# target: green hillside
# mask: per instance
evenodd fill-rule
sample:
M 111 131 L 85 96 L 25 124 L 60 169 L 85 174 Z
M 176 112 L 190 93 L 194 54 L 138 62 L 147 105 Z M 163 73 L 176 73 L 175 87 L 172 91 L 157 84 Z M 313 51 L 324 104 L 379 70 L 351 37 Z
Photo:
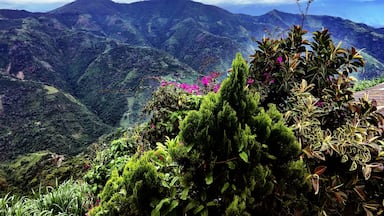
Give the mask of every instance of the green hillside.
M 53 86 L 42 84 L 37 82 L 20 80 L 6 76 L 0 76 L 0 93 L 1 97 L 0 106 L 1 115 L 0 122 L 0 161 L 11 159 L 22 154 L 35 152 L 45 150 L 49 150 L 59 154 L 72 155 L 80 153 L 100 136 L 110 131 L 111 127 L 102 122 L 101 120 L 70 94 L 61 91 Z

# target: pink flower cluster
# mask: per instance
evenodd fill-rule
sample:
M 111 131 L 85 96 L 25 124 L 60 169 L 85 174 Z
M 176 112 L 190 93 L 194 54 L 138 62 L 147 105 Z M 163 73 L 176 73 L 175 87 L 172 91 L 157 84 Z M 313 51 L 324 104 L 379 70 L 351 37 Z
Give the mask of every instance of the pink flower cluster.
M 161 83 L 161 86 L 174 86 L 174 87 L 183 89 L 184 91 L 193 94 L 191 93 L 196 93 L 197 95 L 200 91 L 200 87 L 198 85 L 194 84 L 180 83 L 182 84 L 175 82 L 171 82 L 173 81 L 168 82 L 163 80 Z
M 220 83 L 216 84 L 216 79 L 219 75 L 219 73 L 214 71 L 211 75 L 207 76 L 203 76 L 201 80 L 202 86 L 201 88 L 198 84 L 194 84 L 180 83 L 170 81 L 170 82 L 165 81 L 161 81 L 161 86 L 173 86 L 177 88 L 183 89 L 186 92 L 192 94 L 201 95 L 202 93 L 206 93 L 210 91 L 214 91 L 216 94 L 220 88 Z
M 281 56 L 280 55 L 277 59 L 277 63 L 280 64 L 284 63 L 283 62 L 283 57 Z
M 250 85 L 254 83 L 256 81 L 254 79 L 250 78 L 247 80 L 247 84 Z
M 216 78 L 220 75 L 219 72 L 213 72 L 212 74 L 208 76 L 204 76 L 201 81 L 203 85 L 204 86 L 208 86 L 214 83 Z

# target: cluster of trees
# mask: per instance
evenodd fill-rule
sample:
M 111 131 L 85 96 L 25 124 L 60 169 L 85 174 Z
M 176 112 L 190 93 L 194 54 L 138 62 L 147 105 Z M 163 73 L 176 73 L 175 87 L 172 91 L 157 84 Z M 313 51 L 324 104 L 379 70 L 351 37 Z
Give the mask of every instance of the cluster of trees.
M 346 49 L 334 44 L 327 30 L 314 32 L 311 42 L 304 37 L 306 33 L 300 26 L 296 26 L 282 39 L 264 38 L 259 43 L 249 65 L 239 53 L 234 60 L 230 74 L 222 83 L 217 93 L 211 92 L 205 95 L 194 95 L 174 87 L 165 86 L 160 88 L 150 103 L 150 108 L 153 112 L 149 123 L 136 132 L 135 139 L 125 138 L 123 146 L 138 146 L 134 151 L 121 148 L 126 153 L 120 154 L 124 162 L 116 166 L 108 166 L 109 176 L 96 182 L 92 176 L 98 175 L 97 170 L 91 170 L 88 176 L 88 183 L 97 185 L 100 203 L 89 211 L 89 215 L 284 215 L 382 214 L 383 209 L 383 179 L 382 128 L 383 116 L 376 112 L 375 104 L 365 98 L 354 100 L 352 88 L 355 80 L 349 74 L 364 66 L 363 58 L 354 48 Z M 102 162 L 107 165 L 115 162 L 116 158 Z
M 168 83 L 158 88 L 146 109 L 150 114 L 149 121 L 128 132 L 123 133 L 97 154 L 84 179 L 89 190 L 82 197 L 84 204 L 82 212 L 87 211 L 87 215 L 298 215 L 380 215 L 384 212 L 383 155 L 383 116 L 376 111 L 376 104 L 366 98 L 354 99 L 352 90 L 355 79 L 349 75 L 365 65 L 363 58 L 354 48 L 345 49 L 331 40 L 330 33 L 326 30 L 316 31 L 310 41 L 302 27 L 294 26 L 284 38 L 276 39 L 267 37 L 258 42 L 258 46 L 249 63 L 238 53 L 235 58 L 228 76 L 219 86 L 214 78 L 204 78 L 202 84 L 206 91 L 202 94 L 198 91 L 191 90 L 191 85 Z M 76 214 L 67 210 L 66 214 Z M 0 204 L 6 202 L 0 198 Z

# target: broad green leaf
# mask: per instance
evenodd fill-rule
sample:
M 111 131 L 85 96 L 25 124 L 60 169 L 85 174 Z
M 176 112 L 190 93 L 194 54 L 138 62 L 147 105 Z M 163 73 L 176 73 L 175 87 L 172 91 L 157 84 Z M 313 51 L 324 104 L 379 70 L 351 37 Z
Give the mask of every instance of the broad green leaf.
M 213 173 L 211 170 L 206 177 L 205 180 L 207 185 L 209 185 L 213 183 Z
M 169 188 L 168 182 L 167 182 L 163 180 L 164 181 L 161 181 L 162 186 L 168 188 Z
M 228 166 L 228 168 L 232 170 L 235 169 L 236 166 L 235 165 L 233 162 L 229 161 L 230 162 L 226 162 Z
M 276 160 L 279 159 L 275 156 L 271 154 L 267 153 L 266 154 L 267 158 L 272 160 Z
M 217 206 L 217 202 L 213 201 L 211 201 L 206 204 L 208 207 L 214 206 Z
M 189 202 L 187 206 L 185 208 L 185 212 L 187 212 L 192 209 L 196 207 L 199 203 L 195 201 L 190 201 L 192 202 Z
M 236 185 L 232 184 L 231 187 L 234 191 L 237 189 Z
M 193 212 L 194 214 L 198 214 L 200 212 L 204 209 L 204 206 L 202 205 L 198 206 Z
M 152 216 L 160 216 L 160 211 L 164 204 L 169 204 L 170 200 L 170 198 L 166 198 L 162 199 L 156 206 L 155 209 L 152 210 L 151 215 Z
M 221 193 L 223 193 L 227 190 L 230 185 L 227 181 L 222 188 L 221 191 Z
M 188 196 L 189 190 L 189 188 L 185 188 L 181 193 L 181 198 L 182 200 L 186 200 Z
M 171 212 L 172 212 L 172 210 L 176 208 L 179 204 L 179 201 L 175 200 L 173 200 L 170 205 L 169 209 L 163 214 L 166 215 Z
M 179 178 L 180 177 L 174 177 L 171 182 L 170 185 L 171 187 L 174 186 L 174 185 L 177 181 Z
M 242 160 L 247 163 L 249 163 L 248 158 L 248 156 L 246 152 L 241 152 L 239 155 Z

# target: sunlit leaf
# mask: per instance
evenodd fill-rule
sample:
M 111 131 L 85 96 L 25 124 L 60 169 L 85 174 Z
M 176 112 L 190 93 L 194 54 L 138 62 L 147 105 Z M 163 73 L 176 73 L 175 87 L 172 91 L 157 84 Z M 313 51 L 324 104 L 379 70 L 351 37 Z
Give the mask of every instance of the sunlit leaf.
M 347 155 L 343 155 L 341 159 L 341 163 L 344 163 L 348 161 L 348 156 Z
M 221 193 L 224 193 L 229 187 L 230 185 L 227 181 L 222 188 L 221 191 Z
M 209 185 L 213 183 L 213 172 L 211 171 L 209 172 L 208 173 L 208 174 L 205 179 L 206 184 Z
M 241 152 L 239 155 L 242 160 L 247 163 L 249 163 L 248 158 L 248 154 L 245 152 Z
M 186 200 L 188 197 L 189 192 L 189 188 L 185 188 L 181 193 L 181 198 L 182 200 Z
M 357 165 L 356 161 L 353 161 L 350 167 L 349 171 L 353 171 L 357 169 Z

